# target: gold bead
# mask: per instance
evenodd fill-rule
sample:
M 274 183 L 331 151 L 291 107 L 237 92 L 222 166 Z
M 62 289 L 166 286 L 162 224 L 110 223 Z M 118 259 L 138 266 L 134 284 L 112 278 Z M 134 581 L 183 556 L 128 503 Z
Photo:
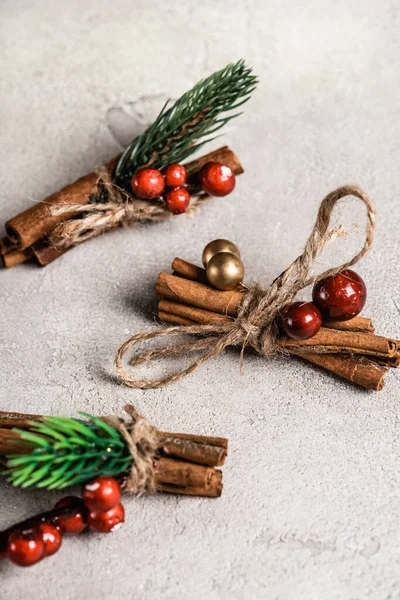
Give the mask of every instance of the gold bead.
M 221 252 L 214 255 L 209 261 L 206 268 L 206 274 L 209 281 L 215 288 L 222 290 L 232 290 L 243 280 L 244 274 L 244 265 L 240 258 L 229 252 Z
M 202 261 L 205 268 L 210 260 L 216 254 L 224 252 L 228 252 L 240 258 L 241 257 L 240 252 L 237 246 L 232 242 L 228 240 L 224 239 L 217 239 L 208 243 L 204 249 L 202 256 Z

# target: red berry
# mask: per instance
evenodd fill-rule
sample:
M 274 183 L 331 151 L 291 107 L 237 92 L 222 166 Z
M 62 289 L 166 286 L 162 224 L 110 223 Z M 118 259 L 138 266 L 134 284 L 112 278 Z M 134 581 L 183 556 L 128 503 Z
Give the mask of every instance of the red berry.
M 314 336 L 320 329 L 322 322 L 321 314 L 317 307 L 312 302 L 301 302 L 297 301 L 288 305 L 282 310 L 281 321 L 282 327 L 287 335 L 293 339 L 302 340 L 308 339 Z
M 42 535 L 45 547 L 45 557 L 50 556 L 56 553 L 59 549 L 62 543 L 62 536 L 60 532 L 54 524 L 44 522 L 39 526 L 39 530 Z
M 235 174 L 233 172 L 229 167 L 217 162 L 207 162 L 202 168 L 199 174 L 201 185 L 205 192 L 213 196 L 225 196 L 232 192 L 235 186 L 236 180 Z
M 171 212 L 175 214 L 179 214 L 184 213 L 189 205 L 190 201 L 190 197 L 189 193 L 184 187 L 178 187 L 168 191 L 166 195 L 166 201 L 168 208 Z
M 89 513 L 88 520 L 89 526 L 93 529 L 99 532 L 106 533 L 114 531 L 120 527 L 125 520 L 125 516 L 124 509 L 122 504 L 118 504 L 118 505 L 108 511 L 104 512 L 98 512 L 92 511 Z
M 85 512 L 82 506 L 82 501 L 79 497 L 69 496 L 61 499 L 57 502 L 54 508 L 56 509 L 71 506 L 71 511 L 69 514 L 61 515 L 54 519 L 54 525 L 60 527 L 63 532 L 69 534 L 79 534 L 86 528 L 87 524 Z M 76 506 L 75 511 L 73 508 L 75 504 Z
M 186 182 L 187 178 L 187 174 L 186 170 L 184 166 L 178 163 L 172 163 L 166 167 L 165 172 L 165 185 L 168 187 L 172 187 L 183 186 Z
M 121 489 L 119 483 L 112 477 L 99 476 L 88 482 L 84 486 L 82 492 L 82 499 L 90 511 L 104 512 L 109 510 L 119 504 L 121 499 Z
M 364 307 L 367 296 L 366 286 L 362 278 L 352 270 L 346 269 L 335 275 L 316 282 L 313 289 L 313 302 L 320 310 L 324 319 L 329 320 L 336 320 L 343 321 L 348 320 L 358 315 Z
M 134 195 L 140 198 L 149 199 L 155 199 L 161 196 L 165 187 L 165 183 L 163 175 L 159 170 L 151 168 L 142 168 L 137 171 L 133 177 L 131 184 Z
M 8 542 L 7 553 L 9 560 L 20 566 L 30 566 L 38 562 L 44 556 L 45 546 L 42 536 L 38 531 L 31 529 L 24 531 L 16 531 L 9 536 Z

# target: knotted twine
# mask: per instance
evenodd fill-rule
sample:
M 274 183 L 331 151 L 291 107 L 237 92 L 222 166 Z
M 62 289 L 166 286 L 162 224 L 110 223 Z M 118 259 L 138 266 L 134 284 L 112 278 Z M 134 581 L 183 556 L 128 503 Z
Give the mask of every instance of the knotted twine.
M 125 487 L 126 491 L 130 493 L 140 495 L 144 493 L 152 493 L 156 492 L 156 488 L 153 463 L 157 448 L 157 436 L 156 431 L 144 417 L 131 405 L 125 405 L 125 410 L 130 418 L 128 422 L 123 419 L 116 416 L 101 417 L 103 421 L 118 431 L 124 439 L 126 443 L 133 460 L 127 479 Z
M 229 324 L 215 325 L 175 326 L 134 335 L 123 344 L 118 351 L 115 360 L 115 368 L 120 378 L 127 386 L 144 389 L 159 388 L 178 380 L 189 374 L 206 361 L 217 356 L 228 346 L 242 346 L 241 361 L 246 347 L 250 347 L 262 356 L 270 356 L 278 352 L 277 342 L 278 334 L 277 318 L 283 307 L 293 301 L 299 291 L 321 279 L 333 275 L 357 263 L 368 251 L 372 245 L 375 222 L 375 207 L 368 195 L 356 185 L 347 185 L 338 188 L 326 196 L 321 202 L 313 229 L 307 241 L 303 252 L 272 283 L 268 289 L 264 289 L 255 282 L 245 293 L 236 318 Z M 365 241 L 362 248 L 352 259 L 338 267 L 327 270 L 319 275 L 308 276 L 315 260 L 334 233 L 329 228 L 332 211 L 339 200 L 350 195 L 354 196 L 365 204 L 367 215 Z M 123 368 L 123 356 L 134 346 L 150 339 L 163 336 L 174 336 L 183 334 L 205 336 L 199 340 L 188 343 L 172 344 L 160 349 L 155 349 L 140 353 L 130 363 L 134 366 L 160 358 L 185 355 L 193 352 L 203 353 L 187 367 L 181 369 L 169 376 L 161 379 L 147 380 L 134 378 Z M 307 348 L 308 352 L 318 351 Z
M 97 202 L 90 204 L 63 205 L 51 208 L 51 215 L 56 216 L 74 212 L 77 216 L 59 224 L 49 236 L 49 244 L 60 250 L 65 250 L 108 231 L 118 228 L 119 226 L 130 227 L 142 222 L 160 222 L 164 221 L 172 216 L 165 203 L 142 200 L 131 196 L 124 190 L 115 184 L 112 180 L 110 170 L 104 166 L 96 169 L 95 173 L 99 176 L 96 183 L 98 191 L 105 189 L 107 193 L 107 202 Z M 186 215 L 193 211 L 200 201 L 204 200 L 205 194 L 191 195 L 190 209 L 186 211 Z

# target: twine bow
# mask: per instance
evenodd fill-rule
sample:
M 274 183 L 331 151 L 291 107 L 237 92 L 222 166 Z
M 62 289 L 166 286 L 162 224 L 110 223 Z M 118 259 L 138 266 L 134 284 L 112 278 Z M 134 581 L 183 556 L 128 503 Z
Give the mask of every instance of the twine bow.
M 363 190 L 354 185 L 341 186 L 329 194 L 322 200 L 313 229 L 307 241 L 303 252 L 272 283 L 268 289 L 263 289 L 257 284 L 253 284 L 245 294 L 236 318 L 230 324 L 214 325 L 174 326 L 159 330 L 155 330 L 135 335 L 126 341 L 118 351 L 115 360 L 115 368 L 120 378 L 127 386 L 145 389 L 162 387 L 180 379 L 192 372 L 203 363 L 217 356 L 228 346 L 242 346 L 241 361 L 246 347 L 250 347 L 262 356 L 269 356 L 278 352 L 276 343 L 278 334 L 277 317 L 284 306 L 293 301 L 300 290 L 321 279 L 334 274 L 357 263 L 368 251 L 372 245 L 375 222 L 375 208 L 373 202 Z M 352 259 L 338 267 L 330 269 L 319 275 L 309 276 L 310 271 L 316 259 L 332 236 L 329 226 L 332 212 L 339 200 L 350 195 L 354 196 L 364 203 L 367 210 L 367 218 L 365 240 L 362 248 Z M 142 352 L 130 362 L 134 366 L 160 358 L 185 355 L 191 353 L 203 353 L 188 366 L 163 379 L 147 380 L 134 378 L 123 368 L 123 357 L 133 346 L 156 337 L 181 335 L 203 335 L 201 339 L 187 343 L 171 344 L 163 348 Z
M 116 416 L 101 417 L 103 420 L 118 431 L 119 431 L 126 442 L 130 453 L 132 457 L 132 464 L 125 487 L 126 491 L 133 494 L 152 493 L 156 492 L 156 487 L 154 475 L 153 460 L 156 452 L 157 444 L 157 437 L 154 429 L 146 419 L 131 405 L 126 405 L 125 410 L 131 419 L 128 422 Z

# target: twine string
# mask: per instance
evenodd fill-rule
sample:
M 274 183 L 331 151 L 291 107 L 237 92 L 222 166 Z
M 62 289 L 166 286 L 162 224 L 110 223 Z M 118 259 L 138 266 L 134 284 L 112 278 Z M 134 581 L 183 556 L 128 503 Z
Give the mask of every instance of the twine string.
M 241 346 L 241 362 L 245 347 L 250 347 L 262 356 L 274 355 L 278 350 L 276 342 L 278 335 L 277 317 L 284 306 L 293 301 L 300 290 L 323 278 L 334 275 L 340 271 L 356 264 L 368 251 L 372 245 L 375 223 L 375 207 L 368 195 L 356 185 L 347 185 L 338 188 L 326 196 L 321 202 L 314 226 L 302 253 L 272 283 L 268 289 L 264 289 L 256 283 L 251 286 L 245 294 L 236 319 L 225 325 L 209 325 L 175 326 L 137 334 L 128 339 L 118 350 L 115 360 L 115 368 L 119 377 L 127 386 L 144 389 L 159 388 L 176 381 L 191 373 L 205 362 L 219 355 L 227 346 Z M 353 258 L 339 266 L 325 271 L 318 275 L 310 276 L 310 271 L 316 259 L 332 236 L 329 226 L 333 209 L 342 198 L 351 195 L 360 200 L 365 206 L 367 213 L 365 239 L 362 248 Z M 171 375 L 160 379 L 148 380 L 132 377 L 123 365 L 124 356 L 135 346 L 156 337 L 183 335 L 203 336 L 189 343 L 175 344 L 171 343 L 164 348 L 145 351 L 136 356 L 131 362 L 132 367 L 161 358 L 185 355 L 192 353 L 201 353 L 198 357 L 185 368 L 180 369 Z
M 129 195 L 126 191 L 115 184 L 112 180 L 110 171 L 104 166 L 95 170 L 98 176 L 97 185 L 98 190 L 105 189 L 107 193 L 107 202 L 98 202 L 91 204 L 61 205 L 51 209 L 52 216 L 57 216 L 69 213 L 75 213 L 75 217 L 58 224 L 49 237 L 49 244 L 60 250 L 65 250 L 92 238 L 121 226 L 126 227 L 131 227 L 143 222 L 161 222 L 171 217 L 172 213 L 168 210 L 164 202 L 145 201 Z M 186 214 L 192 212 L 200 202 L 204 200 L 204 195 L 192 195 L 190 207 Z
M 128 422 L 116 416 L 101 417 L 103 420 L 118 431 L 124 439 L 126 443 L 133 460 L 128 476 L 125 488 L 127 492 L 138 495 L 145 493 L 154 493 L 156 489 L 153 464 L 154 457 L 157 449 L 157 438 L 155 430 L 150 424 L 147 419 L 140 414 L 133 405 L 126 405 L 125 410 L 130 418 Z

